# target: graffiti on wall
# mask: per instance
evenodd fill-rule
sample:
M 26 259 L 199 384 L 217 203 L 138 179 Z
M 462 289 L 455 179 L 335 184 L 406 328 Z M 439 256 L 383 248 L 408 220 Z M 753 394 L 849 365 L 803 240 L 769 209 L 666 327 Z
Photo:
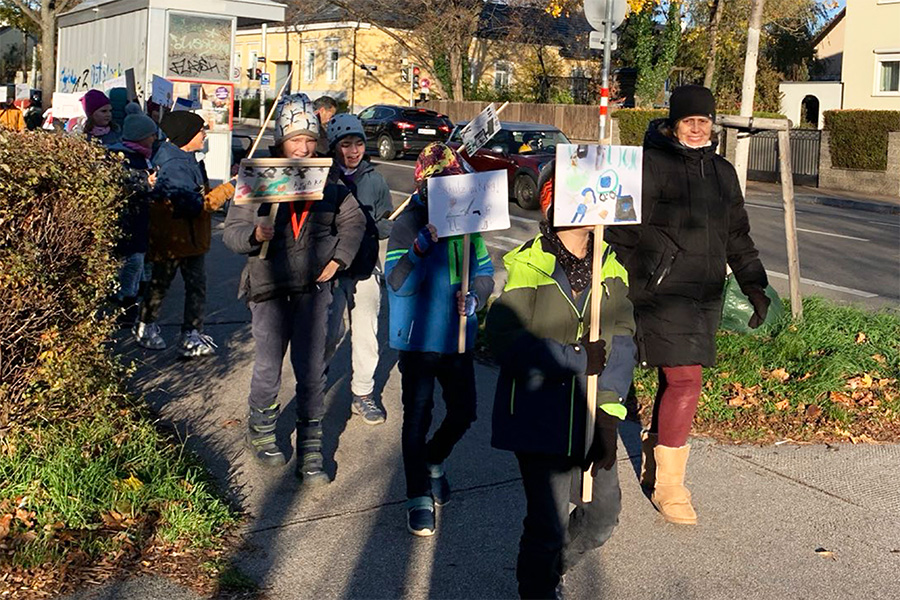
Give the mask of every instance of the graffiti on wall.
M 92 64 L 83 69 L 77 69 L 66 67 L 60 69 L 59 91 L 66 93 L 82 92 L 101 87 L 103 82 L 123 75 L 125 70 L 120 63 L 115 65 L 108 64 L 100 62 Z
M 230 76 L 232 49 L 232 20 L 220 18 L 170 13 L 167 63 L 167 76 L 221 80 L 228 80 Z

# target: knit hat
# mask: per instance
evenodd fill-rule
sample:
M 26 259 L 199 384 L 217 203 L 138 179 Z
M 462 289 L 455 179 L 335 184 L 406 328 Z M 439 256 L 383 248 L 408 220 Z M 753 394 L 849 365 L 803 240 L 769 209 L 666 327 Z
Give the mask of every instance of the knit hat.
M 84 109 L 85 115 L 90 118 L 93 114 L 93 113 L 105 106 L 110 105 L 111 103 L 108 97 L 100 90 L 92 89 L 85 94 L 81 99 L 81 103 Z
M 441 176 L 462 174 L 473 171 L 453 149 L 441 142 L 432 142 L 422 150 L 417 159 L 414 174 L 415 181 L 420 182 L 434 175 L 441 175 Z
M 135 103 L 131 103 L 125 106 L 125 111 L 127 115 L 124 120 L 122 135 L 123 140 L 128 141 L 139 141 L 157 133 L 158 129 L 157 124 L 149 117 L 142 113 L 139 105 Z
M 205 123 L 202 117 L 190 111 L 176 111 L 166 114 L 163 118 L 160 124 L 160 128 L 164 131 L 169 141 L 180 148 L 190 142 L 200 131 L 204 127 Z
M 684 85 L 675 89 L 670 96 L 668 123 L 673 126 L 681 119 L 692 116 L 703 116 L 715 121 L 716 112 L 715 99 L 709 89 L 699 85 Z
M 313 104 L 305 93 L 297 93 L 282 97 L 279 102 L 275 114 L 275 130 L 274 141 L 277 146 L 286 140 L 301 134 L 315 139 L 319 138 L 320 127 L 318 118 L 313 108 Z

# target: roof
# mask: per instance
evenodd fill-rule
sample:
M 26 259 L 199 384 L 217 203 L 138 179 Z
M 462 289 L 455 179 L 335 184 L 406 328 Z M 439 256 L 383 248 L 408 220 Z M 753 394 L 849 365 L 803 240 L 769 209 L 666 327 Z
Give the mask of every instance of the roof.
M 814 47 L 818 45 L 840 22 L 845 16 L 846 12 L 846 8 L 843 8 L 817 33 L 811 41 L 811 45 Z
M 177 0 L 86 0 L 59 16 L 58 27 L 62 28 L 152 8 L 179 10 L 186 11 L 185 2 Z M 272 0 L 192 0 L 189 11 L 229 17 L 234 16 L 238 18 L 238 26 L 244 26 L 256 22 L 279 22 L 284 19 L 285 4 Z

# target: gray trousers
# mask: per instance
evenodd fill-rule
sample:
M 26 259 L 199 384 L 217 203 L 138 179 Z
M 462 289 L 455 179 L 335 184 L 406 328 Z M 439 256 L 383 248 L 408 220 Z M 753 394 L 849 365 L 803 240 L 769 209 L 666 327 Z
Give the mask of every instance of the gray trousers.
M 206 287 L 205 254 L 195 256 L 154 262 L 146 297 L 141 308 L 141 321 L 148 323 L 157 321 L 164 298 L 175 276 L 176 271 L 180 270 L 185 290 L 182 332 L 187 332 L 193 329 L 202 331 L 206 299 Z
M 325 367 L 325 341 L 328 310 L 332 295 L 330 285 L 322 284 L 314 291 L 257 303 L 249 302 L 252 319 L 251 329 L 255 345 L 255 359 L 250 383 L 249 405 L 259 409 L 265 409 L 275 404 L 281 385 L 282 367 L 285 354 L 290 346 L 290 360 L 296 381 L 297 420 L 321 419 L 324 413 Z

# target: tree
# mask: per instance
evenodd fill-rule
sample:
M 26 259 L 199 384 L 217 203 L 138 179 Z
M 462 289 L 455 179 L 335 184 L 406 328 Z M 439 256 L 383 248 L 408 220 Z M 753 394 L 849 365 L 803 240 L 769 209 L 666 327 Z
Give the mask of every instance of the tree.
M 712 0 L 712 4 L 710 10 L 709 47 L 709 51 L 703 85 L 712 90 L 713 82 L 713 78 L 715 70 L 716 56 L 718 46 L 717 41 L 718 31 L 724 10 L 725 0 Z
M 55 87 L 56 73 L 56 37 L 58 16 L 76 6 L 82 0 L 11 0 L 15 7 L 36 26 L 39 34 L 41 57 L 41 88 L 45 104 L 49 102 Z
M 669 76 L 676 59 L 681 39 L 681 0 L 630 0 L 629 4 L 633 11 L 629 19 L 629 27 L 634 27 L 635 45 L 634 53 L 635 63 L 638 73 L 635 93 L 637 106 L 642 107 L 652 107 L 660 98 L 664 83 Z M 661 25 L 657 20 L 664 17 L 664 21 Z M 658 30 L 661 26 L 662 34 L 658 36 Z

